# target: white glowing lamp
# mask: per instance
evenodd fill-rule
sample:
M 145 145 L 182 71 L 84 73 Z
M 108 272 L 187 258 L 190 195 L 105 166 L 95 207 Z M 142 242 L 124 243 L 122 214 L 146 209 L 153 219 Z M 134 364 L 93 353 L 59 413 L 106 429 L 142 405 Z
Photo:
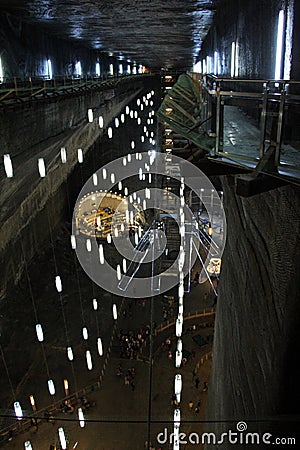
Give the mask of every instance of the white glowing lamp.
M 74 357 L 72 347 L 67 347 L 67 356 L 70 361 L 73 361 Z
M 113 316 L 114 320 L 117 320 L 118 315 L 117 314 L 117 308 L 116 304 L 113 304 Z
M 104 120 L 102 116 L 99 116 L 99 127 L 102 129 L 104 125 Z
M 84 341 L 85 340 L 89 339 L 88 338 L 88 331 L 86 327 L 83 327 L 82 332 Z
M 107 235 L 107 242 L 109 245 L 112 241 L 111 235 L 109 232 Z
M 107 178 L 107 170 L 104 168 L 102 171 L 102 176 L 105 181 Z
M 91 241 L 92 240 L 88 239 L 86 241 L 86 248 L 88 252 L 91 252 L 92 250 L 92 246 Z
M 178 339 L 177 344 L 177 350 L 181 352 L 182 350 L 182 346 L 183 348 L 182 344 L 182 340 L 180 339 Z
M 125 121 L 125 115 L 122 113 L 120 117 L 122 123 L 126 122 Z
M 59 293 L 62 292 L 62 282 L 60 276 L 56 276 L 55 281 L 56 288 Z
M 180 367 L 181 366 L 182 358 L 182 352 L 181 352 L 177 350 L 176 352 L 175 359 L 175 364 L 176 368 Z
M 43 158 L 38 158 L 38 168 L 41 179 L 42 178 L 46 176 L 46 172 L 45 163 Z
M 98 184 L 98 177 L 96 173 L 94 173 L 93 176 L 93 182 L 94 186 L 97 186 Z
M 92 364 L 91 352 L 88 349 L 86 352 L 86 359 L 88 370 L 92 370 L 93 365 Z
M 36 324 L 36 331 L 37 337 L 39 342 L 43 342 L 44 338 L 42 326 L 41 324 Z
M 96 311 L 98 308 L 98 304 L 97 299 L 94 298 L 93 301 L 93 309 Z
M 180 411 L 177 407 L 174 411 L 174 426 L 180 427 L 178 426 L 180 426 L 181 416 Z
M 58 429 L 58 433 L 61 446 L 62 450 L 66 450 L 67 448 L 67 444 L 65 435 L 64 431 L 62 427 L 61 427 L 59 428 Z
M 103 347 L 101 338 L 98 338 L 97 341 L 97 346 L 99 355 L 102 356 L 103 354 Z
M 120 282 L 121 278 L 121 268 L 119 264 L 117 266 L 117 278 Z
M 84 415 L 83 412 L 82 408 L 78 408 L 78 417 L 80 426 L 82 429 L 85 425 Z
M 179 337 L 182 335 L 183 322 L 181 318 L 182 317 L 178 317 L 176 321 L 176 336 Z
M 109 139 L 111 139 L 113 134 L 112 129 L 110 126 L 108 129 L 108 133 L 107 131 Z
M 91 123 L 92 123 L 94 119 L 93 115 L 93 111 L 92 109 L 88 109 L 88 122 Z
M 177 374 L 175 375 L 174 384 L 174 391 L 176 395 L 179 394 L 181 394 L 182 386 L 182 378 L 181 374 Z
M 117 118 L 115 118 L 115 127 L 118 128 L 119 126 L 119 119 Z
M 126 106 L 125 111 L 126 114 L 128 115 L 130 111 L 130 110 L 129 106 Z
M 77 151 L 78 162 L 81 164 L 83 163 L 83 152 L 81 148 L 80 147 Z
M 127 161 L 126 157 L 123 157 L 123 166 L 126 166 L 127 165 Z
M 115 184 L 115 175 L 113 172 L 110 177 L 112 185 L 113 184 Z
M 131 148 L 134 149 L 135 147 L 135 142 L 133 141 L 131 141 Z
M 104 255 L 104 251 L 103 246 L 101 243 L 99 246 L 99 256 L 100 264 L 104 264 L 105 260 Z
M 30 441 L 25 441 L 24 444 L 24 449 L 27 450 L 33 450 L 33 448 Z
M 131 162 L 131 154 L 128 154 L 127 157 L 128 162 Z
M 12 178 L 13 176 L 13 168 L 10 156 L 9 154 L 4 154 L 3 159 L 4 157 L 4 166 L 6 175 L 8 178 Z
M 121 190 L 122 190 L 122 183 L 120 180 L 118 183 L 118 189 Z
M 123 272 L 126 273 L 127 269 L 127 263 L 125 258 L 123 258 L 123 263 L 122 261 L 123 268 Z
M 23 416 L 23 412 L 20 404 L 17 400 L 15 403 L 14 401 L 14 406 L 15 414 L 18 420 L 21 420 Z
M 60 151 L 61 158 L 61 162 L 64 164 L 66 163 L 67 159 L 66 148 L 64 147 L 62 147 Z
M 49 380 L 48 381 L 48 388 L 49 392 L 51 395 L 55 395 L 55 387 L 54 383 L 52 379 L 51 379 Z
M 182 298 L 184 294 L 184 287 L 181 283 L 178 288 L 178 296 Z
M 74 251 L 76 248 L 76 239 L 75 235 L 71 235 L 71 246 Z

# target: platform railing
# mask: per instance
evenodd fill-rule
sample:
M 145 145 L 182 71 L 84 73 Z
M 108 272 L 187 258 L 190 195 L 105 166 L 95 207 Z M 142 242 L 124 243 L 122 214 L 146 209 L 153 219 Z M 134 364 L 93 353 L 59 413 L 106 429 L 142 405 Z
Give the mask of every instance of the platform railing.
M 24 78 L 14 77 L 9 79 L 5 77 L 0 84 L 0 108 L 11 104 L 16 105 L 43 99 L 49 99 L 64 95 L 77 94 L 81 92 L 97 89 L 113 88 L 117 85 L 125 82 L 138 80 L 152 75 L 147 73 L 146 74 L 126 75 L 120 75 L 116 76 L 104 75 L 100 77 L 92 76 L 79 77 L 71 76 L 56 76 L 50 79 L 46 77 L 30 77 Z
M 203 106 L 202 113 L 204 119 L 211 116 L 211 121 L 206 123 L 207 131 L 211 136 L 215 137 L 215 145 L 211 156 L 233 157 L 238 155 L 224 151 L 224 109 L 226 105 L 234 105 L 250 115 L 257 124 L 259 132 L 259 141 L 257 147 L 258 152 L 256 160 L 261 160 L 270 147 L 274 147 L 274 167 L 288 167 L 300 170 L 300 131 L 292 115 L 300 115 L 300 82 L 288 80 L 269 80 L 261 79 L 257 80 L 243 79 L 221 78 L 211 75 L 204 75 L 200 78 Z M 283 138 L 287 144 L 291 141 L 299 155 L 299 159 L 295 160 L 290 164 L 282 162 Z M 289 136 L 293 127 L 297 134 L 293 137 Z M 238 157 L 244 159 L 248 159 L 246 154 Z M 254 159 L 252 155 L 249 159 Z

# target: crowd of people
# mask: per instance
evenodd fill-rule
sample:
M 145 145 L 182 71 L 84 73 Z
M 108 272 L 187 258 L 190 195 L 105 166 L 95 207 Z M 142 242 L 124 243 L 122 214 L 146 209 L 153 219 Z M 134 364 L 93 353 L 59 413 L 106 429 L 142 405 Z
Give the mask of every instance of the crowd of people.
M 133 359 L 137 359 L 138 355 L 142 353 L 142 347 L 147 337 L 150 333 L 150 326 L 142 325 L 138 331 L 139 332 L 135 332 L 131 330 L 126 331 L 124 330 L 120 330 L 119 337 L 120 353 L 120 357 L 123 358 Z

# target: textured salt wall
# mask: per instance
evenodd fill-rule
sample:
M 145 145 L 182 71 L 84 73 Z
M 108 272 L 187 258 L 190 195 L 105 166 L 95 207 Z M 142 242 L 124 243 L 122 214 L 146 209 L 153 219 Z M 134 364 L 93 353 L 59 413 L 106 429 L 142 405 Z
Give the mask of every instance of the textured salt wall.
M 97 58 L 99 58 L 102 73 L 108 70 L 109 63 L 117 64 L 115 58 L 109 57 L 101 52 L 93 50 L 81 44 L 61 39 L 52 32 L 52 34 L 48 34 L 38 26 L 20 19 L 12 14 L 0 11 L 0 54 L 5 78 L 19 77 L 22 78 L 48 76 L 48 70 L 46 64 L 47 59 L 50 58 L 52 63 L 53 74 L 63 76 L 72 76 L 75 71 L 75 63 L 80 60 L 83 75 L 94 75 Z
M 223 181 L 225 208 L 228 225 L 227 241 L 223 259 L 216 319 L 213 366 L 209 391 L 208 420 L 237 420 L 276 418 L 286 414 L 289 419 L 286 425 L 286 430 L 297 431 L 290 425 L 294 414 L 299 411 L 300 392 L 299 383 L 300 372 L 298 362 L 300 335 L 300 316 L 299 293 L 300 289 L 299 228 L 300 195 L 299 188 L 292 186 L 286 186 L 249 198 L 238 197 L 235 193 L 234 179 L 227 177 Z M 272 421 L 268 426 L 259 422 L 248 426 L 253 431 L 263 430 L 265 433 L 275 426 Z M 216 431 L 236 429 L 232 423 L 220 423 L 210 428 Z M 222 448 L 232 448 L 232 444 L 227 447 L 222 444 Z M 284 424 L 281 420 L 277 428 Z
M 214 24 L 207 36 L 201 49 L 199 57 L 201 60 L 208 55 L 214 57 L 215 50 L 220 54 L 221 68 L 219 75 L 230 76 L 231 68 L 231 46 L 232 42 L 238 43 L 239 63 L 239 77 L 252 78 L 265 78 L 270 79 L 274 78 L 276 51 L 276 45 L 278 14 L 285 2 L 286 16 L 289 5 L 293 4 L 292 0 L 282 2 L 279 0 L 223 0 L 220 5 L 214 20 Z M 299 49 L 300 45 L 297 37 L 299 33 L 297 26 L 299 22 L 299 2 L 295 1 L 294 28 L 294 34 L 292 46 L 292 76 L 295 80 L 300 78 L 299 65 Z
M 26 263 L 43 250 L 42 246 L 49 233 L 48 219 L 54 229 L 66 215 L 66 197 L 60 194 L 61 186 L 65 192 L 64 184 L 78 163 L 76 150 L 81 147 L 86 158 L 89 150 L 103 132 L 99 127 L 96 115 L 93 125 L 87 122 L 87 108 L 97 106 L 97 114 L 102 114 L 105 119 L 105 130 L 109 123 L 143 88 L 148 88 L 153 79 L 149 80 L 138 81 L 108 92 L 91 94 L 44 105 L 36 105 L 29 109 L 2 113 L 3 132 L 0 137 L 2 153 L 10 153 L 14 169 L 14 177 L 9 179 L 5 176 L 3 164 L 0 168 L 1 190 L 0 204 L 1 208 L 0 217 L 1 221 L 0 240 L 0 261 L 2 272 L 0 291 L 0 298 L 4 297 L 9 283 L 17 283 L 22 275 L 26 256 Z M 41 180 L 38 173 L 37 159 L 44 157 L 47 176 Z M 63 145 L 67 151 L 67 164 L 60 164 L 60 149 Z M 19 242 L 21 238 L 23 243 L 23 252 Z M 101 154 L 98 156 L 101 162 Z

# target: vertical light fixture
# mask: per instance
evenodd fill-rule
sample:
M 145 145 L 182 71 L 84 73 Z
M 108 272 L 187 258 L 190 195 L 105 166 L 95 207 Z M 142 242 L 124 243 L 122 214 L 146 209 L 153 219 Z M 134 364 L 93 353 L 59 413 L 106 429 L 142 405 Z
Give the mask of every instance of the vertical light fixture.
M 12 178 L 13 176 L 13 168 L 11 159 L 9 154 L 5 154 L 3 155 L 4 161 L 4 166 L 6 174 L 6 175 L 8 178 Z
M 96 71 L 96 76 L 99 77 L 100 77 L 101 72 L 100 65 L 100 64 L 97 60 L 96 64 L 95 73 Z
M 62 450 L 66 450 L 67 448 L 67 444 L 65 435 L 64 431 L 62 427 L 61 427 L 59 428 L 58 429 L 58 433 L 61 446 Z
M 235 47 L 235 60 L 234 65 L 235 63 L 234 72 L 234 76 L 237 77 L 239 76 L 239 46 L 238 42 L 236 42 Z
M 274 76 L 275 80 L 281 79 L 282 69 L 283 44 L 284 19 L 284 10 L 280 10 L 278 17 L 277 36 L 276 50 L 275 69 L 275 74 Z
M 114 68 L 113 64 L 110 64 L 109 67 L 109 71 L 110 75 L 112 75 L 113 77 L 114 73 Z
M 235 44 L 236 46 L 235 42 L 232 42 L 231 49 L 231 76 L 233 79 L 235 72 Z
M 4 82 L 3 81 L 3 71 L 2 60 L 0 56 L 0 83 Z
M 51 80 L 53 78 L 53 74 L 52 63 L 50 59 L 48 59 L 47 62 L 48 78 Z
M 292 46 L 293 38 L 294 16 L 294 0 L 290 0 L 287 6 L 286 15 L 286 21 L 285 44 L 285 48 L 284 67 L 284 71 L 283 78 L 286 80 L 290 80 L 291 65 L 292 59 Z
M 17 400 L 15 403 L 14 401 L 14 406 L 15 414 L 18 420 L 21 420 L 23 416 L 23 412 L 20 404 Z
M 81 62 L 79 61 L 77 61 L 75 65 L 75 74 L 79 77 L 81 77 L 82 73 L 82 71 Z
M 69 394 L 69 387 L 68 380 L 66 379 L 64 379 L 64 388 L 66 396 L 70 395 Z

